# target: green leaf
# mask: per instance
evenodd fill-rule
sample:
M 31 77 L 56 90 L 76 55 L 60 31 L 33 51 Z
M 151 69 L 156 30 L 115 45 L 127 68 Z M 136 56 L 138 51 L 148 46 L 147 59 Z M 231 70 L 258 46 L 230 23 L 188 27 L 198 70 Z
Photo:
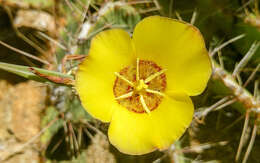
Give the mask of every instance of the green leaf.
M 52 82 L 44 78 L 40 77 L 32 72 L 30 69 L 32 67 L 18 65 L 5 63 L 4 62 L 0 62 L 0 69 L 10 72 L 28 79 L 33 80 L 44 83 L 52 83 Z M 40 73 L 45 74 L 43 75 L 53 76 L 65 78 L 68 78 L 73 79 L 73 76 L 69 75 L 54 71 L 51 71 L 39 68 L 33 67 L 34 69 Z

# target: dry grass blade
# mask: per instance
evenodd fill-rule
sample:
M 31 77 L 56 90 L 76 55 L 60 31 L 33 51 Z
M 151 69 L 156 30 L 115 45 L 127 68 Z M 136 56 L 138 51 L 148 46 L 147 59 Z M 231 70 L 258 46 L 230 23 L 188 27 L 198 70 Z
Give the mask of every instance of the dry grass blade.
M 31 54 L 18 49 L 5 43 L 1 41 L 0 40 L 0 44 L 18 53 L 28 57 L 32 59 L 36 60 L 44 64 L 49 65 L 50 65 L 50 63 L 33 55 Z
M 92 2 L 90 1 L 86 1 L 87 4 L 85 4 L 80 0 L 76 0 L 76 1 L 84 10 L 83 14 L 84 12 L 85 14 L 87 10 L 88 12 L 89 4 Z
M 64 50 L 67 50 L 67 48 L 63 45 L 57 41 L 45 34 L 45 33 L 38 31 L 37 34 L 38 34 L 44 38 L 50 41 L 59 47 Z
M 66 3 L 72 12 L 73 15 L 75 16 L 77 16 L 73 14 L 76 14 L 74 13 L 75 11 L 80 15 L 83 13 L 80 11 L 81 10 L 77 8 L 73 3 L 73 2 L 68 1 L 70 0 L 65 0 Z
M 5 6 L 4 8 L 6 11 L 11 22 L 13 28 L 17 36 L 19 37 L 34 48 L 39 52 L 44 55 L 45 55 L 45 51 L 35 43 L 28 38 L 17 29 L 13 22 L 14 22 L 12 13 L 9 7 Z

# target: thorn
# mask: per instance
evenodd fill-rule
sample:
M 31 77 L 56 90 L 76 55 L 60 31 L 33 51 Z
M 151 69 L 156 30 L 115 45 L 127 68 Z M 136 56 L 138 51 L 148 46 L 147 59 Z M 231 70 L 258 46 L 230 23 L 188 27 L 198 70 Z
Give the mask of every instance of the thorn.
M 194 9 L 190 23 L 191 23 L 193 26 L 197 17 L 197 9 L 195 7 L 195 11 Z
M 247 110 L 246 112 L 244 125 L 242 133 L 240 140 L 239 146 L 237 152 L 235 159 L 237 163 L 237 160 L 238 162 L 241 152 L 242 148 L 244 144 L 245 138 L 245 134 L 248 127 L 248 125 L 250 114 L 250 110 Z
M 82 136 L 82 125 L 80 124 L 78 131 L 78 142 L 79 148 L 81 148 Z
M 79 147 L 75 132 L 74 131 L 72 124 L 71 125 L 71 122 L 69 126 L 72 133 L 73 143 L 74 141 L 75 152 L 77 156 L 79 153 Z
M 244 35 L 246 34 L 242 34 L 240 35 L 235 37 L 227 41 L 215 48 L 213 50 L 210 54 L 211 58 L 212 57 L 216 54 L 215 53 L 219 51 L 225 47 L 229 44 L 238 40 L 246 36 Z
M 243 86 L 244 87 L 246 87 L 252 79 L 253 79 L 257 72 L 260 67 L 260 62 L 251 74 Z
M 217 52 L 218 54 L 219 61 L 221 68 L 225 69 L 224 68 L 224 63 L 222 57 L 222 52 L 220 51 Z
M 68 122 L 68 130 L 69 142 L 71 153 L 72 151 L 74 155 L 75 153 L 75 151 L 74 148 L 75 150 L 73 140 L 72 133 L 69 126 L 70 126 L 70 122 Z
M 244 118 L 244 115 L 242 115 L 233 122 L 229 125 L 223 129 L 222 130 L 221 132 L 226 133 L 227 133 L 227 131 L 240 121 Z
M 250 153 L 253 147 L 257 131 L 258 126 L 257 125 L 257 120 L 256 118 L 254 125 L 252 133 L 249 144 L 244 157 L 242 163 L 246 163 Z
M 61 117 L 63 120 L 63 125 L 65 136 L 65 140 L 67 149 L 71 148 L 70 147 L 70 145 L 69 141 L 70 143 L 69 138 L 69 132 L 67 123 L 65 119 L 64 113 L 61 113 Z M 71 155 L 71 150 L 67 150 L 67 153 L 70 157 Z
M 258 101 L 259 95 L 258 92 L 259 94 L 259 89 L 258 88 L 259 84 L 258 80 L 256 80 L 254 86 L 254 98 Z
M 235 11 L 237 12 L 242 11 L 240 10 L 245 9 L 246 11 L 245 11 L 247 15 L 248 13 L 247 9 L 246 8 L 246 7 L 251 4 L 254 0 L 249 0 L 249 1 L 243 4 L 242 7 L 239 8 Z
M 208 107 L 204 110 L 200 112 L 195 113 L 195 117 L 197 117 L 199 119 L 206 116 L 207 114 L 219 106 L 224 103 L 231 98 L 229 97 L 231 96 L 227 96 L 223 98 L 218 101 L 214 104 L 209 107 Z
M 219 141 L 221 142 L 211 143 L 205 143 L 203 144 L 190 146 L 181 148 L 182 149 L 177 149 L 176 152 L 189 153 L 197 152 L 200 153 L 202 151 L 212 148 L 216 146 L 224 146 L 228 144 L 228 141 Z
M 183 21 L 181 16 L 180 16 L 179 12 L 175 11 L 175 14 L 178 19 L 178 20 Z
M 94 142 L 94 136 L 89 132 L 87 128 L 83 128 L 84 131 L 90 139 Z
M 242 80 L 239 73 L 238 75 L 237 73 L 236 78 L 238 82 L 239 86 L 242 86 L 243 84 Z
M 232 104 L 238 100 L 234 98 L 235 99 L 232 99 L 215 108 L 214 111 L 216 111 L 224 108 Z
M 101 135 L 104 135 L 98 128 L 92 125 L 88 122 L 86 121 L 82 121 L 82 123 L 84 123 L 87 127 L 91 129 L 97 133 Z
M 255 53 L 260 45 L 260 42 L 256 41 L 251 45 L 251 46 L 249 50 L 243 58 L 235 68 L 235 70 L 234 70 L 232 75 L 233 77 L 237 75 L 238 73 L 239 75 L 239 73 L 243 67 L 245 67 L 248 62 L 252 57 Z
M 60 139 L 54 146 L 51 150 L 50 153 L 53 154 L 57 149 L 63 141 L 64 139 L 64 137 Z

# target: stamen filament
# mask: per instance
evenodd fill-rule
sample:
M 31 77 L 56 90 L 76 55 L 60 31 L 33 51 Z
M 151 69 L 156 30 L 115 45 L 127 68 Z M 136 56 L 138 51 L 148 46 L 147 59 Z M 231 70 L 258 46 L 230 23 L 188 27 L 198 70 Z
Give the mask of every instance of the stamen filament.
M 148 89 L 144 89 L 147 91 L 145 92 L 156 94 L 162 96 L 167 96 L 163 93 L 155 90 Z
M 146 78 L 144 82 L 147 83 L 149 82 L 158 76 L 159 76 L 164 73 L 167 69 L 164 69 L 160 71 L 153 74 L 147 78 Z
M 140 61 L 138 57 L 137 59 L 136 72 L 136 81 L 139 81 L 139 61 Z
M 132 96 L 133 95 L 133 91 L 130 92 L 125 94 L 124 94 L 115 98 L 116 100 L 121 99 L 127 98 Z
M 121 75 L 117 72 L 115 72 L 115 75 L 122 80 L 126 82 L 133 87 L 134 87 L 134 86 L 133 82 L 130 81 L 123 76 Z
M 144 99 L 143 95 L 140 95 L 140 101 L 142 105 L 144 110 L 145 110 L 149 115 L 151 111 L 150 110 L 147 106 Z

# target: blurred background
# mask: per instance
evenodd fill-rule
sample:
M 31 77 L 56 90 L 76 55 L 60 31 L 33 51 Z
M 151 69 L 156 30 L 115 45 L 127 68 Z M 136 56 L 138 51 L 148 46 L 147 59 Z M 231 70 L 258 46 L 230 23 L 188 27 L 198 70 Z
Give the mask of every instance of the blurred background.
M 103 0 L 0 0 L 0 162 L 7 163 L 71 163 L 188 163 L 192 162 L 225 163 L 237 162 L 260 163 L 260 96 L 259 92 L 260 68 L 260 20 L 258 0 L 127 0 L 123 1 Z M 74 89 L 62 82 L 58 82 L 64 77 L 72 79 L 83 55 L 87 55 L 91 38 L 101 31 L 112 28 L 122 28 L 131 33 L 138 22 L 143 18 L 152 15 L 160 15 L 189 22 L 199 28 L 203 35 L 212 60 L 214 72 L 206 90 L 202 95 L 192 98 L 196 109 L 192 124 L 181 138 L 167 150 L 139 156 L 133 156 L 122 154 L 108 142 L 107 133 L 108 125 L 92 118 L 83 108 Z M 32 73 L 28 67 L 38 67 L 39 74 Z M 48 80 L 52 75 L 56 76 L 55 80 Z

